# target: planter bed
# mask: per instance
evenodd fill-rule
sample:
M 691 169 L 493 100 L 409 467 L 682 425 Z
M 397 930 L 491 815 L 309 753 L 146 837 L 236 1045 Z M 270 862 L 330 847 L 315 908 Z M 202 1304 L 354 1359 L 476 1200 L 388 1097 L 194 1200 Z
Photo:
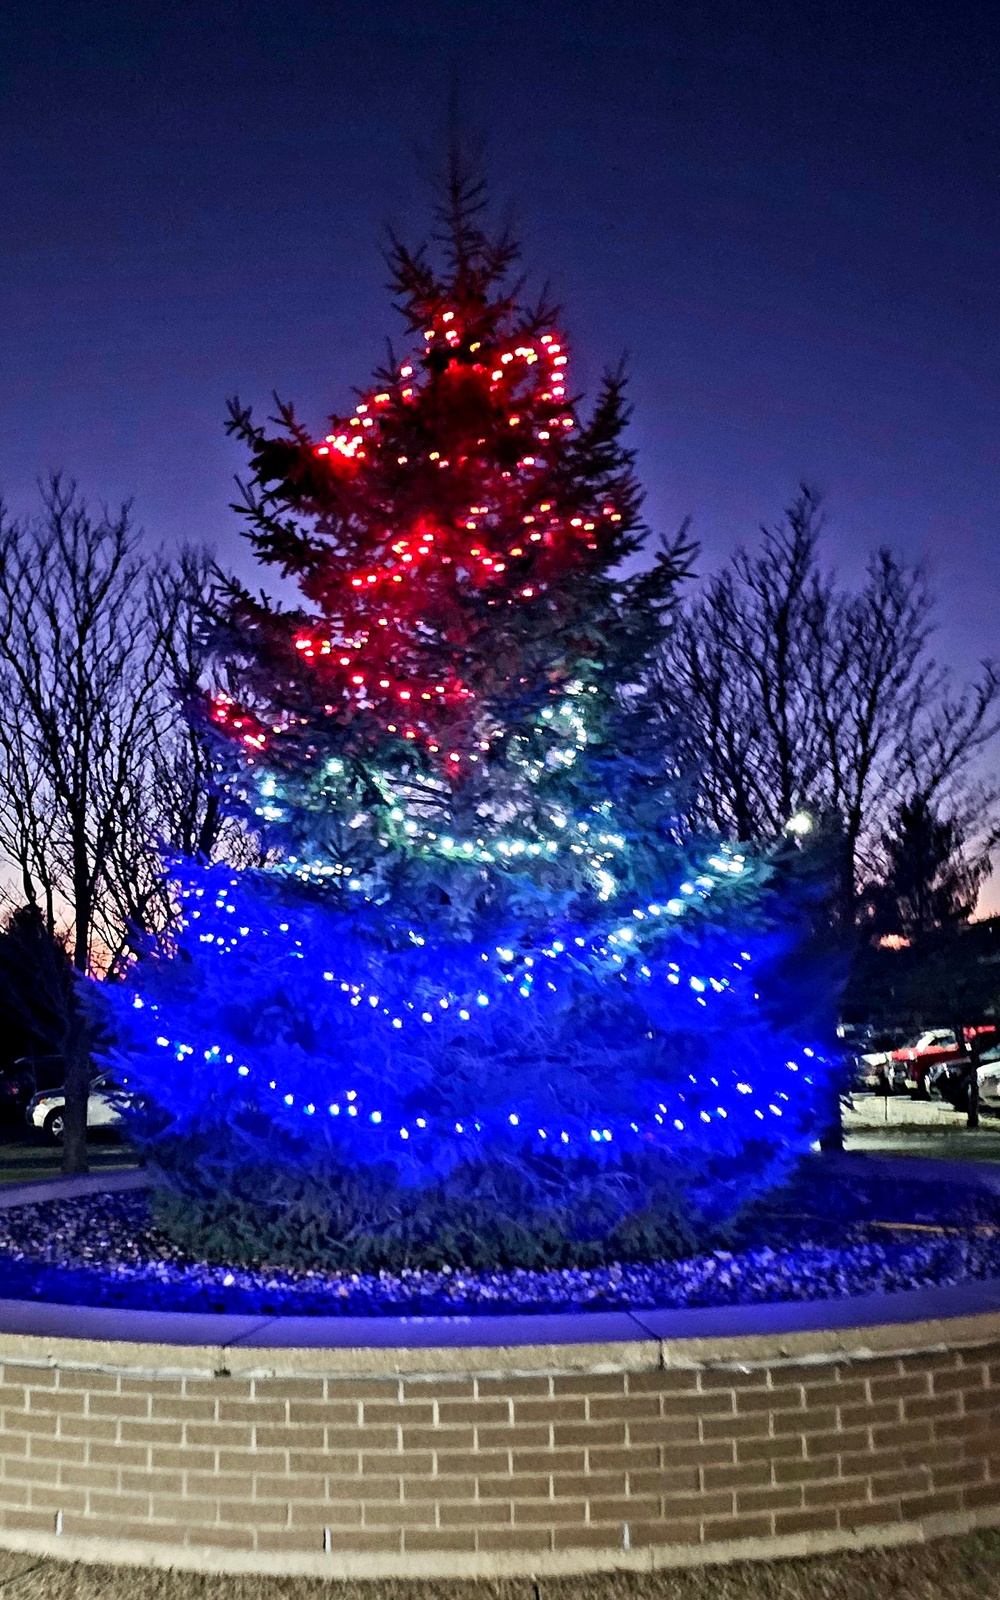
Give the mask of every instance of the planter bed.
M 416 1270 L 371 1274 L 215 1264 L 189 1259 L 153 1226 L 144 1192 L 132 1189 L 24 1202 L 0 1211 L 0 1268 L 7 1297 L 96 1306 L 275 1316 L 463 1315 L 647 1310 L 813 1300 L 943 1286 L 1000 1277 L 1000 1195 L 951 1179 L 838 1176 L 817 1165 L 775 1207 L 761 1213 L 723 1248 L 677 1261 L 617 1264 L 589 1269 L 505 1270 L 485 1272 Z
M 827 1299 L 520 1315 L 272 1316 L 265 1309 L 200 1313 L 8 1298 L 0 1303 L 0 1543 L 21 1550 L 101 1561 L 335 1576 L 488 1576 L 653 1567 L 900 1542 L 1000 1521 L 1000 1280 L 967 1276 L 960 1284 Z M 992 1194 L 982 1190 L 972 1226 L 986 1230 Z M 875 1181 L 878 1163 L 845 1163 L 856 1180 Z M 6 1207 L 0 1221 L 10 1228 L 18 1209 Z

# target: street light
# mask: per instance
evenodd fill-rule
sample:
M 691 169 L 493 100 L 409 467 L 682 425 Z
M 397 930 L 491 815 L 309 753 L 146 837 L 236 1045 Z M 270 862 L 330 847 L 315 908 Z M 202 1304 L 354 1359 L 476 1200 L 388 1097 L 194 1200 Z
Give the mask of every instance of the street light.
M 794 813 L 787 821 L 784 831 L 797 837 L 802 837 L 813 831 L 815 824 L 814 817 L 807 811 L 801 810 Z

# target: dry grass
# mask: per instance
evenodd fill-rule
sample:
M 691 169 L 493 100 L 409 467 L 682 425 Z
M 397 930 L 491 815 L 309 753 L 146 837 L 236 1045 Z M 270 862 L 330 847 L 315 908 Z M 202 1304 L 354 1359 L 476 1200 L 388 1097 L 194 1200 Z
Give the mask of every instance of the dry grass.
M 1000 1600 L 1000 1530 L 891 1549 L 823 1556 L 791 1561 L 746 1563 L 645 1575 L 624 1573 L 590 1577 L 532 1580 L 412 1582 L 380 1581 L 343 1583 L 312 1579 L 206 1575 L 61 1563 L 0 1552 L 0 1600 Z
M 0 1133 L 0 1185 L 13 1184 L 58 1178 L 61 1174 L 62 1147 L 40 1142 L 19 1134 L 15 1138 L 10 1132 Z M 92 1173 L 130 1169 L 136 1166 L 135 1156 L 127 1146 L 115 1139 L 98 1140 L 92 1137 L 88 1143 L 88 1159 Z

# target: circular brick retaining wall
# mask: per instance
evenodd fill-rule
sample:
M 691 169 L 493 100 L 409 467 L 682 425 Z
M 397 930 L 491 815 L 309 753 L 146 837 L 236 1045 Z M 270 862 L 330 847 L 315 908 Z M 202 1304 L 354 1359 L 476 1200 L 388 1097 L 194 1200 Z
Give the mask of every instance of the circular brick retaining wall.
M 0 1332 L 0 1543 L 22 1550 L 80 1558 L 215 1569 L 348 1576 L 465 1576 L 651 1567 L 900 1541 L 1000 1521 L 1000 1314 L 990 1313 L 908 1325 L 731 1337 L 523 1345 L 325 1349 L 145 1343 Z
M 309 1319 L 134 1312 L 0 1300 L 0 1546 L 78 1559 L 218 1570 L 349 1576 L 477 1576 L 639 1569 L 903 1542 L 1000 1522 L 1000 1281 L 807 1304 L 561 1316 L 401 1319 Z M 837 1158 L 846 1171 L 954 1179 L 1000 1189 L 997 1169 L 852 1156 Z M 143 1184 L 141 1172 L 25 1186 L 0 1192 L 0 1206 Z

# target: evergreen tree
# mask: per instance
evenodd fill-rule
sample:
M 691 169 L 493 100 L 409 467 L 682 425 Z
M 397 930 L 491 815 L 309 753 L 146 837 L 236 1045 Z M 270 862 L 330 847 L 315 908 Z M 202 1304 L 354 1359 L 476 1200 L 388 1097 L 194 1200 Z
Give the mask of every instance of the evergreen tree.
M 391 253 L 392 289 L 421 354 L 387 365 L 347 418 L 331 418 L 327 439 L 316 445 L 286 406 L 275 438 L 235 404 L 230 425 L 251 446 L 253 471 L 243 508 L 256 554 L 299 582 L 310 611 L 277 611 L 243 594 L 234 614 L 232 694 L 217 699 L 214 719 L 242 739 L 257 796 L 297 850 L 296 871 L 414 904 L 465 905 L 470 892 L 493 899 L 514 884 L 608 901 L 641 872 L 648 853 L 674 847 L 672 778 L 644 714 L 639 684 L 693 550 L 683 537 L 658 550 L 651 566 L 628 571 L 647 539 L 631 452 L 621 443 L 628 416 L 620 373 L 607 377 L 586 421 L 569 387 L 567 348 L 550 307 L 522 308 L 507 281 L 516 251 L 505 237 L 493 242 L 480 228 L 483 192 L 455 166 L 440 217 L 443 272 L 397 243 Z M 586 812 L 599 821 L 577 827 L 576 849 L 567 849 L 567 823 Z M 488 875 L 467 873 L 469 859 L 493 868 Z M 614 809 L 620 827 L 599 824 Z
M 229 795 L 262 830 L 273 865 L 253 874 L 188 863 L 177 868 L 183 912 L 173 943 L 138 963 L 127 993 L 131 1066 L 156 1108 L 138 1130 L 173 1197 L 163 1204 L 175 1230 L 201 1247 L 366 1266 L 447 1259 L 473 1264 L 583 1260 L 685 1247 L 699 1222 L 715 1226 L 795 1160 L 813 1126 L 818 1058 L 768 1017 L 766 961 L 749 961 L 747 929 L 775 923 L 759 863 L 684 838 L 676 820 L 679 771 L 642 684 L 692 552 L 683 538 L 636 565 L 647 538 L 631 453 L 621 439 L 629 417 L 620 374 L 607 378 L 588 417 L 569 387 L 566 343 L 548 306 L 524 307 L 511 242 L 484 231 L 482 187 L 453 165 L 433 253 L 392 246 L 392 285 L 417 352 L 389 362 L 353 409 L 317 442 L 285 405 L 273 435 L 234 403 L 230 425 L 250 445 L 252 468 L 242 506 L 257 555 L 297 581 L 306 603 L 293 611 L 234 593 L 208 715 L 230 752 Z
M 968 921 L 974 911 L 982 883 L 991 866 L 988 853 L 970 863 L 964 852 L 962 833 L 956 821 L 938 816 L 925 796 L 916 795 L 900 805 L 886 839 L 886 868 L 882 882 L 871 887 L 866 898 L 870 932 L 880 935 L 894 935 L 918 942 L 939 931 L 953 930 Z
M 91 1073 L 91 1052 L 100 1039 L 100 993 L 85 984 L 74 968 L 65 938 L 53 933 L 40 907 L 30 903 L 13 909 L 0 926 L 0 1015 L 5 1043 L 12 1058 L 20 1057 L 20 1076 L 33 1090 L 63 1085 L 75 1064 L 84 1102 L 79 1135 L 81 1144 L 85 1136 L 85 1104 Z

